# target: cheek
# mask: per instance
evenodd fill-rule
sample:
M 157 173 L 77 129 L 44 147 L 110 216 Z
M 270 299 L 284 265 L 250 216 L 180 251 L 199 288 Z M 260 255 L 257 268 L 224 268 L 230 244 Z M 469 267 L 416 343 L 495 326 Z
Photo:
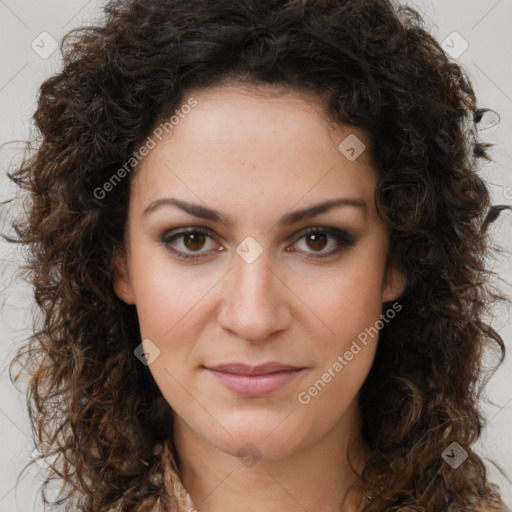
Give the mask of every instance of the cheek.
M 324 336 L 316 340 L 316 351 L 319 357 L 319 378 L 330 387 L 333 393 L 337 394 L 336 388 L 343 396 L 352 397 L 364 381 L 373 361 L 377 345 L 378 331 L 375 327 L 381 311 L 380 302 L 362 294 L 358 296 L 347 294 L 338 297 L 337 306 L 331 309 L 325 319 L 331 329 L 331 335 Z M 361 289 L 357 288 L 359 294 Z
M 150 250 L 133 253 L 131 269 L 132 280 L 135 285 L 136 306 L 141 338 L 151 340 L 159 350 L 159 356 L 149 368 L 156 382 L 168 400 L 174 403 L 191 399 L 180 385 L 190 379 L 189 368 L 197 363 L 198 342 L 211 308 L 211 293 L 219 279 L 219 275 L 211 271 L 203 271 L 199 267 L 180 270 L 177 265 L 171 266 L 165 256 L 149 257 Z
M 350 408 L 354 407 L 359 392 L 371 368 L 374 357 L 376 345 L 368 346 L 360 345 L 350 361 L 346 359 L 345 353 L 337 353 L 330 357 L 323 370 L 316 375 L 300 389 L 297 398 L 298 402 L 297 409 L 301 414 L 304 424 L 308 424 L 311 431 L 321 433 L 330 428 L 344 416 Z
M 353 265 L 348 265 L 337 273 L 322 290 L 317 290 L 316 304 L 323 320 L 329 326 L 332 336 L 345 343 L 349 340 L 355 339 L 363 330 L 376 323 L 382 311 L 381 283 L 383 278 L 381 262 L 370 258 L 365 265 L 364 259 Z
M 308 421 L 315 417 L 322 416 L 322 425 L 329 425 L 335 422 L 347 409 L 356 397 L 372 366 L 377 346 L 378 332 L 375 328 L 381 314 L 382 304 L 380 300 L 379 272 L 367 268 L 367 272 L 353 272 L 346 275 L 341 274 L 322 295 L 321 304 L 322 318 L 332 331 L 315 339 L 315 351 L 318 357 L 316 370 L 298 392 L 303 394 L 296 396 L 303 409 Z
M 162 250 L 151 249 L 147 251 L 134 252 L 131 264 L 131 273 L 141 331 L 143 336 L 149 337 L 153 336 L 158 339 L 172 339 L 172 334 L 178 330 L 182 331 L 187 323 L 187 319 L 197 314 L 208 295 L 209 290 L 213 288 L 219 276 L 212 272 L 202 271 L 198 266 L 193 270 L 189 268 L 181 269 L 176 265 L 170 265 L 168 258 Z M 193 325 L 188 325 L 188 329 L 195 329 Z

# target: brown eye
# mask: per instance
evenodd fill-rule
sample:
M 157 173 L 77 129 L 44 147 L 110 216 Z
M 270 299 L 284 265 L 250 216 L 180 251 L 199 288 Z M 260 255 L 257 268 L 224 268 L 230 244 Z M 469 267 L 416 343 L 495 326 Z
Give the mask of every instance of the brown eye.
M 345 249 L 353 246 L 356 241 L 356 237 L 343 230 L 325 227 L 315 227 L 302 234 L 295 245 L 304 240 L 303 247 L 299 252 L 305 252 L 309 258 L 321 258 L 333 256 Z M 323 250 L 330 245 L 332 250 L 325 251 Z M 296 249 L 292 249 L 292 252 L 296 252 Z
M 168 251 L 182 259 L 190 259 L 203 258 L 207 256 L 211 253 L 215 244 L 212 237 L 208 231 L 198 228 L 191 228 L 189 229 L 165 233 L 161 240 Z M 210 247 L 207 246 L 210 239 Z M 206 245 L 206 250 L 202 250 Z
M 328 241 L 328 237 L 323 233 L 319 234 L 320 233 L 314 233 L 306 235 L 306 239 L 309 247 L 315 251 L 321 251 L 326 246 Z
M 215 248 L 216 244 L 214 238 L 208 230 L 193 227 L 191 228 L 168 232 L 162 236 L 161 241 L 168 251 L 183 260 L 203 259 L 211 255 L 213 251 L 223 251 L 222 245 Z M 306 253 L 308 258 L 323 258 L 333 256 L 346 248 L 352 247 L 356 241 L 356 237 L 343 230 L 331 228 L 314 227 L 303 234 L 292 247 L 297 246 L 299 242 L 303 242 L 303 249 L 292 248 L 290 252 Z M 330 250 L 324 251 L 330 246 Z
M 206 238 L 204 234 L 200 233 L 193 233 L 189 234 L 183 235 L 184 244 L 186 248 L 195 251 L 201 249 L 205 242 Z

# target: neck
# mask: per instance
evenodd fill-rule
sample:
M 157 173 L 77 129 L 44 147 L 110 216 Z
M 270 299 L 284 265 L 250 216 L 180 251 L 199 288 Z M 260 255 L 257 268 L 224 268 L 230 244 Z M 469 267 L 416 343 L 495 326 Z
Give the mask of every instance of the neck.
M 361 473 L 368 452 L 361 438 L 360 420 L 356 400 L 330 431 L 308 446 L 298 447 L 286 456 L 278 459 L 261 456 L 241 458 L 239 452 L 229 453 L 218 448 L 189 427 L 176 416 L 174 424 L 174 440 L 178 455 L 178 466 L 182 483 L 201 512 L 260 512 L 264 510 L 268 512 L 305 512 L 357 512 L 364 494 L 358 484 L 356 472 Z M 351 468 L 347 453 L 350 447 L 350 456 Z

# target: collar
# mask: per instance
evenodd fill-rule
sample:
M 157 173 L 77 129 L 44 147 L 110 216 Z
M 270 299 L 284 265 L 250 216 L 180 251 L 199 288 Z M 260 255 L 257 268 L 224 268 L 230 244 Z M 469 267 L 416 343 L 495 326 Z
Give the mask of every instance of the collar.
M 158 446 L 161 450 L 163 447 L 161 458 L 162 474 L 166 491 L 164 501 L 167 503 L 159 503 L 154 512 L 198 512 L 196 507 L 189 494 L 184 487 L 178 474 L 178 470 L 171 446 L 168 440 L 162 445 Z

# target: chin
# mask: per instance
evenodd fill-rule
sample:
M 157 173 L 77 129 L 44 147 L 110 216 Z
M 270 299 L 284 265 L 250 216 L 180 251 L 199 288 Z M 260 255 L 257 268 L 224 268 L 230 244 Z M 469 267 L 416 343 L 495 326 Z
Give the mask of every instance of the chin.
M 241 462 L 247 466 L 254 464 L 260 460 L 276 460 L 283 459 L 293 454 L 297 448 L 296 444 L 290 444 L 290 439 L 286 440 L 276 440 L 272 443 L 266 438 L 266 434 L 259 436 L 246 436 L 239 438 L 235 438 L 228 440 L 217 447 L 222 451 L 232 456 L 240 458 Z
M 209 442 L 220 450 L 231 455 L 243 458 L 248 457 L 261 458 L 269 460 L 275 460 L 284 458 L 293 454 L 299 447 L 301 436 L 294 428 L 292 432 L 289 427 L 284 426 L 283 417 L 276 421 L 256 425 L 250 420 L 246 419 L 245 424 L 231 424 L 227 422 L 220 422 L 226 430 L 220 427 L 214 432 L 218 435 L 212 435 L 212 431 L 203 433 Z

